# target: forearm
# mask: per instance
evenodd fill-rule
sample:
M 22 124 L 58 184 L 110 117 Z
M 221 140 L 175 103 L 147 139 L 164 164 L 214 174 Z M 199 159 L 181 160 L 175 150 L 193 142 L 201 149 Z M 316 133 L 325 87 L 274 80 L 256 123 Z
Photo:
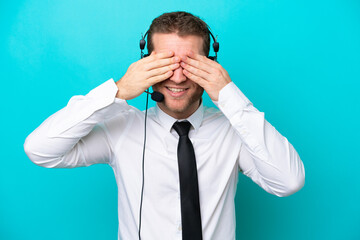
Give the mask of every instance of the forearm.
M 48 167 L 63 167 L 86 166 L 90 162 L 85 162 L 86 153 L 84 148 L 91 150 L 91 144 L 95 144 L 90 139 L 91 135 L 96 135 L 101 140 L 101 138 L 105 139 L 104 133 L 99 127 L 95 132 L 91 133 L 95 125 L 115 115 L 127 110 L 128 107 L 126 103 L 115 99 L 117 89 L 113 80 L 109 80 L 84 96 L 75 96 L 71 98 L 67 106 L 54 114 L 47 119 L 34 131 L 29 135 L 25 141 L 24 147 L 26 153 L 33 162 L 41 166 Z M 104 145 L 100 145 L 105 141 L 100 141 L 96 148 L 105 152 L 109 152 L 108 147 Z
M 220 100 L 218 103 L 219 107 L 227 117 L 243 142 L 243 146 L 239 155 L 239 166 L 241 170 L 255 182 L 270 193 L 280 196 L 287 196 L 299 190 L 304 184 L 305 173 L 303 164 L 298 154 L 294 148 L 285 137 L 280 134 L 264 117 L 264 113 L 258 111 L 236 86 L 229 86 L 220 93 Z

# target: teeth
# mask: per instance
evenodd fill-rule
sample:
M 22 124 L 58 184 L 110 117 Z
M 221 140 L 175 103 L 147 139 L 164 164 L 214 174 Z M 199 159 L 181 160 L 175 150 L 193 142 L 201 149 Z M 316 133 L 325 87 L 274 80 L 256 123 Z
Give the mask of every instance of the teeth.
M 173 92 L 180 92 L 185 91 L 185 89 L 173 88 L 168 87 L 169 90 Z

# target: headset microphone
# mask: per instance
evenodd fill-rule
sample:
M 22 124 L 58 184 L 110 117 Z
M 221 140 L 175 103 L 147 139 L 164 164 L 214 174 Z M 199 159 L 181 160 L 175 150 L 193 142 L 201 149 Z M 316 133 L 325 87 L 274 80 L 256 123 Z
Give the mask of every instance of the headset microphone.
M 162 93 L 155 91 L 152 93 L 150 93 L 150 92 L 146 90 L 145 93 L 150 94 L 151 96 L 151 98 L 153 101 L 160 102 L 164 101 L 164 95 Z

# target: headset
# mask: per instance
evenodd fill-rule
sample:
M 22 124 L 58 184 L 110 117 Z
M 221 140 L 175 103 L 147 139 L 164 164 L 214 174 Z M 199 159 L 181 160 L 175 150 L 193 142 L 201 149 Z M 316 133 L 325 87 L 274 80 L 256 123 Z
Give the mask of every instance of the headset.
M 139 222 L 138 239 L 141 240 L 141 218 L 143 197 L 144 185 L 144 161 L 145 157 L 146 137 L 146 128 L 148 104 L 148 96 L 151 95 L 151 99 L 157 102 L 161 102 L 164 101 L 164 96 L 162 93 L 154 91 L 153 93 L 150 93 L 148 89 L 144 92 L 147 93 L 146 102 L 145 114 L 144 129 L 144 142 L 143 146 L 142 163 L 142 182 L 141 195 L 139 211 Z M 212 44 L 215 55 L 216 56 L 206 56 L 210 59 L 218 63 L 217 58 L 217 53 L 219 50 L 219 42 L 217 42 L 217 37 L 214 37 L 209 26 L 207 25 L 209 35 L 210 35 L 213 40 L 213 44 Z M 148 52 L 148 54 L 144 54 L 143 50 L 144 50 L 146 43 L 145 39 L 148 34 L 148 29 L 145 34 L 141 36 L 140 45 L 141 55 L 141 59 L 150 55 Z
M 207 26 L 209 34 L 213 40 L 213 49 L 215 53 L 215 56 L 208 56 L 208 58 L 217 62 L 217 53 L 219 50 L 219 42 L 217 42 L 217 37 L 215 38 L 211 31 L 209 26 Z M 148 34 L 149 29 L 148 31 L 146 31 L 145 35 L 142 35 L 142 37 L 140 41 L 141 57 L 141 59 L 150 55 L 151 54 L 144 54 L 143 51 L 145 47 L 146 43 L 145 39 Z

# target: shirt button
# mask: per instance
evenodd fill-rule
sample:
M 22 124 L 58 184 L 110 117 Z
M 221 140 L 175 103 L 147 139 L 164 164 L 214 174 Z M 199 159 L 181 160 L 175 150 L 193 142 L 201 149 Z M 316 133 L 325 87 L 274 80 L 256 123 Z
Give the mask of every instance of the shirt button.
M 178 231 L 182 231 L 182 225 L 180 223 L 178 226 Z

